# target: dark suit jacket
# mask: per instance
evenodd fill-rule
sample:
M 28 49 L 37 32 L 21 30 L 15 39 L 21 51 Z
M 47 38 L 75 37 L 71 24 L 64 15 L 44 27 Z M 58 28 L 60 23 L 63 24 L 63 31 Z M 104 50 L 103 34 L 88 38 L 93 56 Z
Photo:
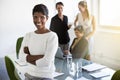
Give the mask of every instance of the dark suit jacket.
M 74 39 L 72 44 L 70 48 L 70 52 L 71 52 L 73 58 L 85 58 L 88 53 L 88 41 L 84 38 L 86 37 L 82 37 L 79 41 L 74 47 L 73 49 L 71 48 L 77 38 Z

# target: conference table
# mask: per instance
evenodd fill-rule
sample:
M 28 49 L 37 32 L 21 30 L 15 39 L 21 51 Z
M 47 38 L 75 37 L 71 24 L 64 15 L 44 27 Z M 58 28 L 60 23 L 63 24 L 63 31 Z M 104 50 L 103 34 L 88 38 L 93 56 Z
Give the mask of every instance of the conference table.
M 110 68 L 106 67 L 102 69 L 97 70 L 92 72 L 87 71 L 87 70 L 82 69 L 81 68 L 82 72 L 79 71 L 76 76 L 76 73 L 73 73 L 74 71 L 71 73 L 70 69 L 68 69 L 68 67 L 67 60 L 65 59 L 55 58 L 55 62 L 56 72 L 61 74 L 62 75 L 55 76 L 54 79 L 57 80 L 70 80 L 69 78 L 71 78 L 71 80 L 77 80 L 82 80 L 81 77 L 84 78 L 82 77 L 86 78 L 83 80 L 111 80 L 111 78 L 115 72 L 116 71 Z M 16 70 L 18 74 L 21 79 L 22 80 L 26 79 L 25 78 L 24 73 L 25 75 L 27 67 L 31 66 L 30 65 L 30 63 L 26 63 L 28 64 L 25 66 L 20 66 L 18 63 L 14 62 L 18 59 L 16 59 L 16 55 L 12 54 L 8 55 L 8 56 L 13 62 L 15 67 L 15 71 Z M 102 77 L 96 78 L 90 75 L 92 73 L 96 73 L 101 71 L 108 72 L 109 74 L 109 75 Z M 75 63 L 78 61 L 81 61 L 82 65 L 82 67 L 90 64 L 94 63 L 94 62 L 83 59 L 77 60 L 79 59 L 74 59 L 72 60 L 74 64 Z

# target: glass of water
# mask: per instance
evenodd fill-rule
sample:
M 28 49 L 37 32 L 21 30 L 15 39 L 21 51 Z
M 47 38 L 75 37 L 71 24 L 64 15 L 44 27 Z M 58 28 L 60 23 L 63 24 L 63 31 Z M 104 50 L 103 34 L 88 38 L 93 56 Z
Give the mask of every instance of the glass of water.
M 67 56 L 67 67 L 70 71 L 72 67 L 72 56 L 73 55 L 69 54 Z
M 74 71 L 75 69 L 75 78 L 77 79 L 81 77 L 82 75 L 82 59 L 78 59 L 74 60 L 75 65 L 74 69 L 75 67 Z

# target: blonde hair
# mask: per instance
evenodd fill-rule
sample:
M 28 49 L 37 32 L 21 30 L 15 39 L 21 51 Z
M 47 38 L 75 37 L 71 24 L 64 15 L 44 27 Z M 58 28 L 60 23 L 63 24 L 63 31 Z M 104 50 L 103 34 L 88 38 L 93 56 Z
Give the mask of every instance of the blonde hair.
M 86 1 L 81 1 L 77 4 L 79 5 L 85 8 L 85 9 L 87 16 L 88 20 L 90 17 L 90 15 L 88 10 L 87 3 Z

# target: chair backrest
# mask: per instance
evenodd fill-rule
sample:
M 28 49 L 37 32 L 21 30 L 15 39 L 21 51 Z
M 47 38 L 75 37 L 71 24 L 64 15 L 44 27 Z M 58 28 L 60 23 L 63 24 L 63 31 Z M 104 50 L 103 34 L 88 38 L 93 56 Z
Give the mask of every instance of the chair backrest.
M 120 80 L 120 70 L 116 71 L 113 75 L 111 80 Z
M 16 47 L 16 55 L 18 59 L 19 51 L 21 46 L 22 40 L 23 42 L 23 37 L 19 37 L 17 40 Z
M 14 71 L 15 73 L 15 68 L 13 63 L 9 57 L 7 56 L 5 56 L 5 62 L 8 75 L 10 79 L 11 80 L 18 80 L 16 77 Z

